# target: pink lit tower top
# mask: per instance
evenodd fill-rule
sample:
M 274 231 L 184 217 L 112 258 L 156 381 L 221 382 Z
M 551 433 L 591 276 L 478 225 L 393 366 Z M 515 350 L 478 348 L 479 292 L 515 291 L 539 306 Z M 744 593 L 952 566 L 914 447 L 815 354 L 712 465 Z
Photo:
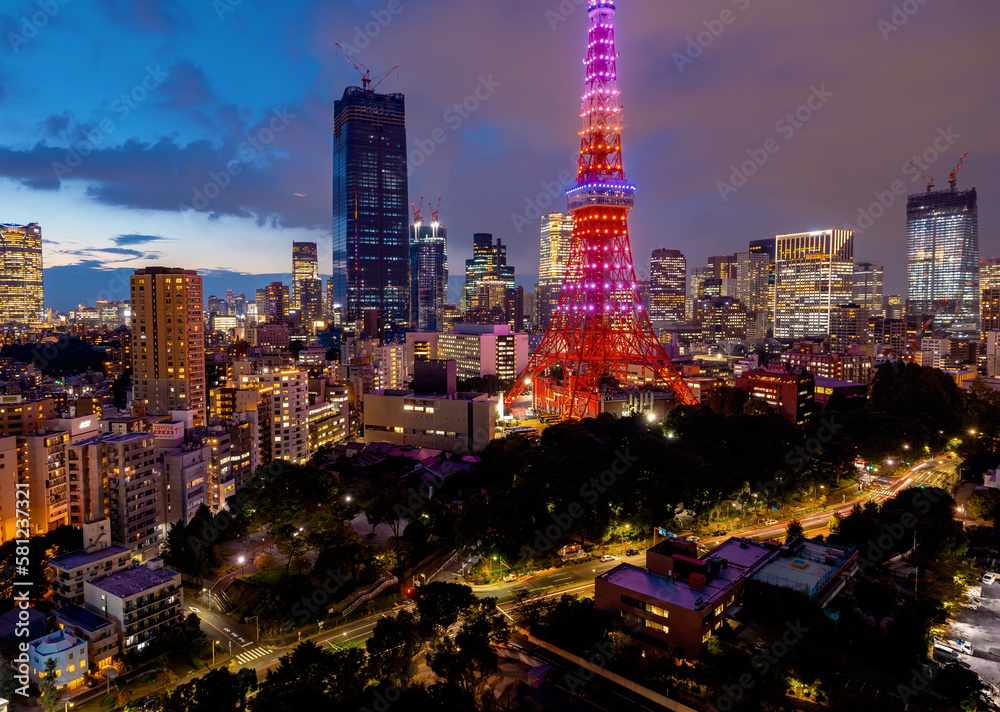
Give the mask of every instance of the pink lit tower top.
M 612 387 L 643 386 L 671 388 L 682 402 L 692 405 L 698 401 L 675 369 L 655 335 L 641 304 L 628 236 L 627 213 L 633 207 L 636 188 L 625 180 L 621 149 L 621 126 L 614 25 L 615 3 L 609 0 L 589 0 L 589 27 L 585 87 L 581 110 L 582 126 L 577 186 L 567 191 L 568 208 L 574 222 L 570 252 L 559 303 L 547 333 L 505 401 L 509 407 L 531 386 L 535 409 L 573 419 L 596 416 L 602 411 L 602 394 Z

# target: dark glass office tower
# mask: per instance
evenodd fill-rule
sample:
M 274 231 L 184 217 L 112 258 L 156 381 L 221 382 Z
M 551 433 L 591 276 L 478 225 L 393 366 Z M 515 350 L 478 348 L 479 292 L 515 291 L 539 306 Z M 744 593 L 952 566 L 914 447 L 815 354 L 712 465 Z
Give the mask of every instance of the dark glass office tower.
M 346 327 L 368 310 L 376 308 L 392 329 L 406 327 L 409 315 L 408 193 L 404 96 L 399 94 L 384 95 L 349 86 L 340 100 L 335 101 L 333 172 L 333 293 L 335 302 L 343 305 L 343 320 Z
M 442 317 L 447 297 L 448 267 L 447 254 L 447 229 L 435 221 L 427 225 L 417 221 L 411 228 L 410 247 L 410 315 L 411 327 L 420 331 L 437 331 L 443 326 Z
M 916 314 L 935 316 L 934 327 L 958 336 L 978 334 L 980 315 L 978 221 L 977 190 L 958 191 L 952 190 L 928 192 L 909 196 L 907 208 L 907 233 L 908 301 Z

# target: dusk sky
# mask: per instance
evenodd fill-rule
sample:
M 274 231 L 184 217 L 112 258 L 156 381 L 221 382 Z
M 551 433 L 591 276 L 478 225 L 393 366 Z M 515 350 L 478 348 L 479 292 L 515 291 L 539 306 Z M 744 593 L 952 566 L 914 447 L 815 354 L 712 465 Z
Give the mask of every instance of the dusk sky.
M 405 93 L 411 163 L 410 202 L 441 197 L 452 275 L 461 274 L 474 232 L 491 232 L 506 243 L 519 276 L 538 273 L 538 211 L 529 205 L 542 194 L 544 211 L 566 208 L 564 197 L 548 202 L 547 190 L 575 169 L 587 23 L 581 0 L 374 0 L 156 0 L 7 0 L 0 18 L 0 222 L 40 222 L 45 234 L 47 304 L 63 310 L 92 299 L 113 270 L 159 264 L 210 271 L 267 274 L 290 272 L 292 240 L 317 240 L 323 274 L 330 271 L 332 102 L 360 77 L 333 45 L 339 41 L 376 75 L 400 64 L 378 91 Z M 911 193 L 924 190 L 924 179 L 904 171 L 907 159 L 924 153 L 940 189 L 963 152 L 970 153 L 957 185 L 979 188 L 981 256 L 998 255 L 1000 175 L 999 4 L 980 0 L 802 2 L 798 0 L 620 0 L 617 15 L 620 85 L 625 113 L 624 158 L 627 177 L 640 188 L 629 226 L 638 273 L 646 274 L 652 248 L 680 248 L 693 268 L 710 256 L 745 250 L 750 239 L 858 223 L 880 192 L 894 204 L 856 239 L 855 259 L 885 261 L 886 293 L 905 292 L 905 196 L 891 196 L 894 180 Z M 719 189 L 751 155 L 768 157 L 735 193 Z

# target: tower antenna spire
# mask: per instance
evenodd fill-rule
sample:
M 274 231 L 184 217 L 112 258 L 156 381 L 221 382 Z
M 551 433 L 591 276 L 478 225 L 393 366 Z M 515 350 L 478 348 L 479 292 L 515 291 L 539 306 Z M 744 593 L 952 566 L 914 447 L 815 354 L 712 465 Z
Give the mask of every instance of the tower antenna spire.
M 683 404 L 698 404 L 698 400 L 679 374 L 655 334 L 642 305 L 628 237 L 627 212 L 633 208 L 636 187 L 627 182 L 622 164 L 621 127 L 614 26 L 615 4 L 613 0 L 588 0 L 589 29 L 586 60 L 586 79 L 580 114 L 582 124 L 577 186 L 567 191 L 568 209 L 573 217 L 573 233 L 561 294 L 548 331 L 504 402 L 509 409 L 530 385 L 535 409 L 573 419 L 598 416 L 601 411 L 605 390 L 615 385 L 669 387 Z

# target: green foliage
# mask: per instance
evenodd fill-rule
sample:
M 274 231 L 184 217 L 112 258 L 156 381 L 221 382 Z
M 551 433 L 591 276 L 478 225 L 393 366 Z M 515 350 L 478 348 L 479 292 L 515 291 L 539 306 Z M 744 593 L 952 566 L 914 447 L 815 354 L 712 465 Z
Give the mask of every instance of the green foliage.
M 853 595 L 861 610 L 874 619 L 876 626 L 881 627 L 882 621 L 893 613 L 898 604 L 899 593 L 897 588 L 891 581 L 866 577 L 857 582 L 853 590 Z
M 219 529 L 216 525 L 214 517 L 206 505 L 202 505 L 187 524 L 179 521 L 170 526 L 162 555 L 166 564 L 177 570 L 194 578 L 201 578 L 210 575 L 212 570 L 220 566 L 221 562 L 212 543 L 217 539 Z
M 195 678 L 191 682 L 180 685 L 167 697 L 163 705 L 163 712 L 215 712 L 222 710 L 242 712 L 248 708 L 246 699 L 248 694 L 257 688 L 257 679 L 255 670 L 245 668 L 236 673 L 231 672 L 228 668 L 222 667 L 210 671 L 203 676 Z
M 465 585 L 443 582 L 433 582 L 420 588 L 416 603 L 422 625 L 424 637 L 428 637 L 436 630 L 446 630 L 456 622 L 461 612 L 473 604 L 476 600 L 471 588 Z
M 804 529 L 800 521 L 796 520 L 791 520 L 786 528 L 786 535 L 785 540 L 787 544 L 794 539 L 804 535 Z
M 54 658 L 48 658 L 46 662 L 44 673 L 41 680 L 40 687 L 40 703 L 47 712 L 54 712 L 60 703 L 60 694 L 57 687 L 56 668 L 56 664 Z
M 102 350 L 96 350 L 90 345 L 79 338 L 60 336 L 56 344 L 7 344 L 0 351 L 0 356 L 35 365 L 46 375 L 55 376 L 63 376 L 79 374 L 89 369 L 102 372 L 105 370 L 106 353 Z
M 978 519 L 987 519 L 992 520 L 995 524 L 1000 518 L 1000 491 L 993 489 L 976 489 L 969 498 L 967 505 L 967 509 L 970 515 Z

